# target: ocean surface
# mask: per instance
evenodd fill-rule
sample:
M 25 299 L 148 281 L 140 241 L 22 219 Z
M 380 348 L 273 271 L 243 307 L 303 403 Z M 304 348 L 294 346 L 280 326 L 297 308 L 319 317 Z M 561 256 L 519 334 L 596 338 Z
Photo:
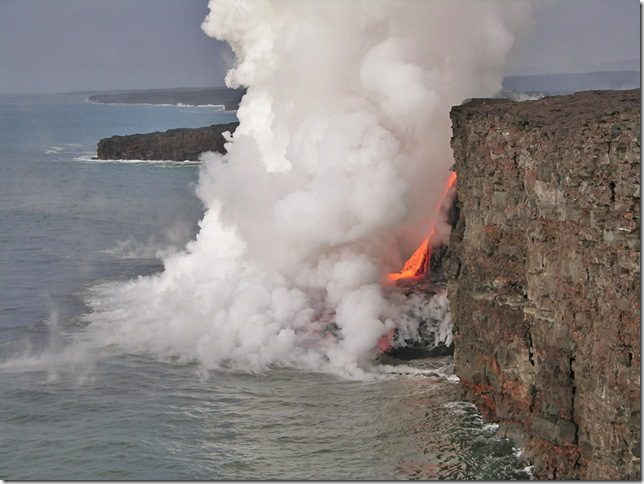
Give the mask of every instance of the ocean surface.
M 88 103 L 82 95 L 45 96 L 0 96 L 0 479 L 157 479 L 506 479 L 530 477 L 510 441 L 496 435 L 496 426 L 485 423 L 472 405 L 458 400 L 458 382 L 448 374 L 449 360 L 430 362 L 437 370 L 423 373 L 410 370 L 364 381 L 346 380 L 328 375 L 278 369 L 259 374 L 206 371 L 198 365 L 133 354 L 123 354 L 108 348 L 93 355 L 75 353 L 69 343 L 83 328 L 90 288 L 107 281 L 122 281 L 163 270 L 162 256 L 182 247 L 195 236 L 203 208 L 194 193 L 199 168 L 197 164 L 92 161 L 98 139 L 111 135 L 200 126 L 233 121 L 236 115 L 211 107 L 111 105 Z

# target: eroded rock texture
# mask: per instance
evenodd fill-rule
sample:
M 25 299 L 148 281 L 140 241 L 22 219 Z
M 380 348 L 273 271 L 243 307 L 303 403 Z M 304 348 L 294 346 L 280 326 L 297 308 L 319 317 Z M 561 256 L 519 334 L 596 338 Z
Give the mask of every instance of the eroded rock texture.
M 453 134 L 452 143 L 456 164 L 460 219 L 452 234 L 447 265 L 450 304 L 455 325 L 455 367 L 467 398 L 477 401 L 484 412 L 502 423 L 501 428 L 524 445 L 535 464 L 535 475 L 540 478 L 640 479 L 640 90 L 587 92 L 520 103 L 504 100 L 473 100 L 452 109 Z
M 185 128 L 173 129 L 163 132 L 158 132 L 120 136 L 114 136 L 99 140 L 97 148 L 97 155 L 98 159 L 117 160 L 123 159 L 138 160 L 172 160 L 177 161 L 198 160 L 201 153 L 208 151 L 225 153 L 225 140 L 222 134 L 227 131 L 232 133 L 239 123 L 228 123 L 199 128 Z

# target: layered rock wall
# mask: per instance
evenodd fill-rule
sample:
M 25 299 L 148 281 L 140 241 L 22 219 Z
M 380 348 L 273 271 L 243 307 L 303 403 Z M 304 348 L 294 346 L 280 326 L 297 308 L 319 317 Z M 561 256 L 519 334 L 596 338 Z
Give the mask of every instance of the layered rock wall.
M 447 266 L 450 305 L 455 326 L 455 369 L 462 382 L 465 397 L 476 401 L 489 417 L 501 422 L 501 428 L 524 445 L 535 464 L 535 475 L 540 478 L 629 479 L 640 478 L 640 90 L 586 92 L 519 103 L 506 100 L 473 100 L 452 109 L 453 136 L 452 143 L 458 177 L 457 187 L 461 213 L 451 238 Z
M 225 152 L 223 132 L 233 132 L 239 123 L 229 123 L 199 128 L 185 128 L 173 129 L 163 132 L 117 136 L 102 139 L 98 142 L 97 155 L 98 159 L 117 160 L 124 159 L 137 160 L 172 160 L 177 161 L 198 160 L 201 153 L 208 151 L 213 151 L 221 153 Z

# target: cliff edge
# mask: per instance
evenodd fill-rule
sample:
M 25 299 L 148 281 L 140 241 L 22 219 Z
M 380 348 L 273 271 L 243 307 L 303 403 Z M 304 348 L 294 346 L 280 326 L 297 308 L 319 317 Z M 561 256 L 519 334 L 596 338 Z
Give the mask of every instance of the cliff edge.
M 475 401 L 487 416 L 501 423 L 501 429 L 524 446 L 535 465 L 534 476 L 544 479 L 640 479 L 640 90 L 622 91 L 594 91 L 521 102 L 498 99 L 475 99 L 452 109 L 453 139 L 460 217 L 452 233 L 446 265 L 449 280 L 448 289 L 455 335 L 455 370 L 461 381 L 465 398 Z

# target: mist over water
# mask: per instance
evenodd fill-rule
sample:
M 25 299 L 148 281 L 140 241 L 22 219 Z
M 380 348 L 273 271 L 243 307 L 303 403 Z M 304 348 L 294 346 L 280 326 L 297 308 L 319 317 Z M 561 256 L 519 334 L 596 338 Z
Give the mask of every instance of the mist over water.
M 90 302 L 92 312 L 88 315 L 94 340 L 134 351 L 199 362 L 207 368 L 230 368 L 254 372 L 273 366 L 286 366 L 353 376 L 362 376 L 379 338 L 404 319 L 411 308 L 406 299 L 382 287 L 382 274 L 399 269 L 404 259 L 434 224 L 444 238 L 448 228 L 435 219 L 434 211 L 451 165 L 449 109 L 467 97 L 493 95 L 500 90 L 503 68 L 516 36 L 527 21 L 528 5 L 518 2 L 370 2 L 244 2 L 210 1 L 210 13 L 202 27 L 208 35 L 230 43 L 239 61 L 226 77 L 230 87 L 249 87 L 237 113 L 240 125 L 227 145 L 228 155 L 204 154 L 197 192 L 206 209 L 196 238 L 182 251 L 165 257 L 163 274 L 97 288 Z
M 383 274 L 400 268 L 404 259 L 427 234 L 451 163 L 448 109 L 465 97 L 495 93 L 522 8 L 513 3 L 508 12 L 492 2 L 470 4 L 472 18 L 451 3 L 271 3 L 213 3 L 204 30 L 231 42 L 239 60 L 228 81 L 249 86 L 237 116 L 241 124 L 228 144 L 228 156 L 205 154 L 201 167 L 162 163 L 106 163 L 90 160 L 96 141 L 103 136 L 209 124 L 230 121 L 222 111 L 171 107 L 98 105 L 71 98 L 0 99 L 3 178 L 0 195 L 6 228 L 0 319 L 0 419 L 5 423 L 0 447 L 0 478 L 172 479 L 311 478 L 333 479 L 526 477 L 509 441 L 496 437 L 473 408 L 460 402 L 445 360 L 423 373 L 404 367 L 370 367 L 379 337 L 398 325 L 404 338 L 414 337 L 419 320 L 430 317 L 441 322 L 435 334 L 445 342 L 451 337 L 446 297 L 405 296 L 382 285 Z M 440 18 L 451 13 L 457 20 L 449 33 Z

